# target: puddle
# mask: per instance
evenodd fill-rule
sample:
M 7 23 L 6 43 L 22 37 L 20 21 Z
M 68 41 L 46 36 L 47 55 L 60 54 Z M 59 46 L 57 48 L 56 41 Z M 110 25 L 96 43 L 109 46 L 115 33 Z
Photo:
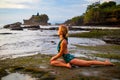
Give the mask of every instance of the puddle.
M 30 76 L 26 74 L 22 74 L 15 72 L 17 73 L 12 73 L 2 78 L 1 80 L 35 80 L 37 79 L 33 78 Z
M 82 72 L 80 73 L 86 76 L 92 76 L 95 75 L 93 76 L 98 76 L 100 72 L 96 71 L 91 72 L 87 71 Z
M 49 67 L 46 65 L 41 65 L 40 64 L 39 68 L 45 69 Z

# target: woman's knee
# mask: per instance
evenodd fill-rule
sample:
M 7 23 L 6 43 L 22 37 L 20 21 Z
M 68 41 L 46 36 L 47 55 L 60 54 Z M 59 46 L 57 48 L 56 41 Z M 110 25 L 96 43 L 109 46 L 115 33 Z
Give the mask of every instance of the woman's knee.
M 50 64 L 52 65 L 56 64 L 56 61 L 51 61 Z

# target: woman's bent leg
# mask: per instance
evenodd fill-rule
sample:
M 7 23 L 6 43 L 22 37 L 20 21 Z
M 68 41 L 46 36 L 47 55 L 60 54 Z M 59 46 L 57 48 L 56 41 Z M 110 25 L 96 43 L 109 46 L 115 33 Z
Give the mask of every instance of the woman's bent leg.
M 71 68 L 71 67 L 70 63 L 65 63 L 64 61 L 58 60 L 54 60 L 49 63 L 54 66 L 59 66 L 64 67 Z
M 74 58 L 76 59 L 71 60 L 70 63 L 76 65 L 81 66 L 85 66 L 98 65 L 114 65 L 112 63 L 106 60 L 105 62 L 93 60 L 94 61 L 89 61 L 78 59 Z

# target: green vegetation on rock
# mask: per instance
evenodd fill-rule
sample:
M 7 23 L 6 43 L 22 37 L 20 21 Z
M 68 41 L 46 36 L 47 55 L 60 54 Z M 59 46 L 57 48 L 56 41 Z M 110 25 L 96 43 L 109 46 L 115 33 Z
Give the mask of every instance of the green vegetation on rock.
M 101 4 L 99 3 L 101 2 L 94 3 L 88 6 L 86 11 L 83 15 L 74 17 L 73 18 L 66 21 L 65 22 L 66 24 L 77 25 L 75 26 L 84 25 L 110 25 L 108 26 L 115 25 L 120 26 L 120 17 L 119 19 L 120 15 L 119 12 L 120 14 L 120 4 L 116 4 L 116 2 L 112 1 L 108 1 L 110 2 L 105 2 Z
M 111 37 L 120 38 L 119 34 L 120 36 L 120 29 L 114 30 L 108 29 L 104 29 L 106 30 L 92 30 L 89 32 L 79 33 L 69 34 L 70 37 L 81 37 L 94 38 L 102 38 L 108 36 L 106 37 Z
M 100 53 L 98 54 L 94 54 L 95 56 L 103 58 L 116 59 L 120 60 L 120 54 L 112 54 L 114 53 L 104 54 Z
M 9 73 L 13 73 L 17 72 L 23 74 L 28 74 L 34 78 L 37 78 L 37 80 L 104 80 L 115 79 L 113 78 L 117 79 L 120 79 L 119 74 L 120 72 L 118 64 L 120 63 L 116 63 L 116 66 L 114 67 L 93 67 L 95 68 L 91 67 L 82 67 L 69 69 L 62 67 L 55 67 L 50 65 L 49 62 L 49 61 L 51 57 L 51 55 L 49 55 L 37 54 L 37 55 L 22 57 L 17 58 L 13 59 L 0 60 L 0 78 L 2 78 L 4 76 L 8 75 L 8 71 Z M 111 72 L 113 73 L 105 74 L 109 72 Z M 41 66 L 44 65 L 44 68 L 39 66 Z M 87 75 L 83 73 L 87 73 L 89 75 Z M 96 73 L 97 71 L 97 75 Z

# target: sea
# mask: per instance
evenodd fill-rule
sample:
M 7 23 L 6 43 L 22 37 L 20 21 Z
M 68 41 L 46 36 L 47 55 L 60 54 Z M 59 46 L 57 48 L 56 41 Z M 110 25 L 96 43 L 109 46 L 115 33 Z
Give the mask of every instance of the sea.
M 31 30 L 25 29 L 22 31 L 12 30 L 8 29 L 0 28 L 0 59 L 13 58 L 25 56 L 28 56 L 38 54 L 53 54 L 51 55 L 57 54 L 57 45 L 59 41 L 59 37 L 55 35 L 57 35 L 57 30 Z M 68 42 L 68 48 L 71 52 L 74 51 L 76 57 L 77 56 L 86 56 L 79 53 L 85 53 L 88 51 L 86 50 L 81 50 L 83 49 L 79 50 L 75 48 L 77 47 L 74 45 L 78 44 L 76 45 L 89 46 L 103 45 L 107 44 L 103 41 L 99 39 L 91 38 L 83 38 L 69 37 Z M 69 33 L 74 33 L 87 32 L 89 31 L 69 31 Z M 59 27 L 57 26 L 43 26 L 44 28 L 55 27 Z

